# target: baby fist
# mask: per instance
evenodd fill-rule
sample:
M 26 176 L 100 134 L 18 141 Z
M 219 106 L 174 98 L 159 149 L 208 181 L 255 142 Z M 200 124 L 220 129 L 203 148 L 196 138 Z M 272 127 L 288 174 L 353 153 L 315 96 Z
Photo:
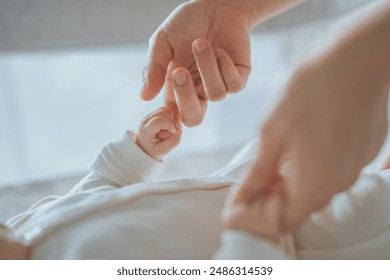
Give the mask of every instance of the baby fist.
M 136 142 L 139 147 L 150 156 L 156 160 L 160 160 L 180 143 L 182 131 L 179 123 L 174 120 L 174 115 L 172 111 L 165 107 L 161 107 L 144 118 L 140 125 L 136 139 Z

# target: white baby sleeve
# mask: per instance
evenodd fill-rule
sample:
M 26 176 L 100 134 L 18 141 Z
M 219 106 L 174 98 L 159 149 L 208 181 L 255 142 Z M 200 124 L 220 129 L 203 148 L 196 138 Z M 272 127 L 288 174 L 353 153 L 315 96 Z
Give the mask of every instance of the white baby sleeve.
M 356 183 L 348 190 L 338 194 L 322 209 L 311 214 L 304 224 L 295 232 L 294 239 L 298 258 L 303 259 L 390 259 L 390 253 L 390 169 L 376 173 L 362 173 Z
M 119 187 L 145 181 L 151 180 L 155 174 L 158 168 L 163 163 L 153 159 L 138 147 L 138 145 L 134 142 L 135 136 L 131 131 L 127 131 L 120 139 L 105 146 L 95 160 L 90 164 L 89 169 L 90 173 L 86 176 L 75 186 L 68 192 L 67 197 L 79 192 L 93 189 L 97 191 L 102 190 L 106 188 Z M 52 195 L 42 199 L 29 208 L 27 211 L 7 221 L 7 226 L 15 228 L 28 219 L 39 209 L 42 211 L 49 208 L 57 202 L 61 197 L 56 195 Z
M 128 130 L 119 140 L 106 145 L 89 166 L 90 173 L 85 177 L 72 189 L 71 193 L 77 192 L 82 190 L 86 190 L 106 185 L 117 187 L 128 185 L 140 182 L 152 181 L 159 167 L 163 163 L 152 158 L 141 149 L 135 142 L 135 134 Z
M 244 231 L 234 230 L 226 230 L 222 235 L 221 245 L 214 256 L 214 259 L 235 260 L 257 260 L 263 259 L 270 260 L 275 260 L 290 259 L 281 247 L 273 244 L 267 240 Z

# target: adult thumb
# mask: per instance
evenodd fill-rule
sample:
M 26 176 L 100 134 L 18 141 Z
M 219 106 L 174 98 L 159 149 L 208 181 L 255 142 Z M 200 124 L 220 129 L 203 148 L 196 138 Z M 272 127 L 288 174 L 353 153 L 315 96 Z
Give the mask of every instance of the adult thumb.
M 164 84 L 168 66 L 173 57 L 173 53 L 167 41 L 166 36 L 163 31 L 159 29 L 152 35 L 149 41 L 149 47 L 147 57 L 147 63 L 144 69 L 143 75 L 144 79 L 144 83 L 141 92 L 141 98 L 146 101 L 153 99 L 161 90 Z
M 238 203 L 243 202 L 249 202 L 263 192 L 274 186 L 280 179 L 279 171 L 278 169 L 282 151 L 281 141 L 277 137 L 273 136 L 267 132 L 261 134 L 260 147 L 254 163 L 250 169 L 235 197 L 234 202 Z

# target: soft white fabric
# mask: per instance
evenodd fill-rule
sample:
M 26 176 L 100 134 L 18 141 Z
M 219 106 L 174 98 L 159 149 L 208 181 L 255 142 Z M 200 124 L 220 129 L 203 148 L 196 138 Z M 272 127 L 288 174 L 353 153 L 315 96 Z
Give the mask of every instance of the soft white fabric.
M 390 259 L 390 169 L 373 174 L 363 173 L 357 181 L 350 189 L 335 196 L 325 208 L 311 214 L 304 224 L 295 232 L 293 237 L 294 241 L 286 243 L 288 254 L 283 255 L 283 251 L 264 240 L 242 232 L 224 233 L 223 240 L 223 246 L 217 253 L 216 258 L 239 259 L 258 259 L 267 258 L 279 259 L 287 256 L 300 259 Z
M 362 174 L 356 183 L 347 191 L 336 195 L 328 205 L 316 213 L 312 213 L 310 217 L 295 235 L 295 244 L 298 258 L 303 259 L 390 259 L 390 171 L 386 170 L 375 174 Z
M 362 174 L 358 181 L 349 191 L 339 194 L 323 209 L 311 215 L 305 223 L 294 235 L 294 242 L 287 240 L 287 249 L 283 250 L 265 240 L 244 232 L 224 232 L 221 245 L 220 212 L 230 185 L 235 182 L 252 161 L 257 143 L 253 142 L 248 146 L 224 168 L 209 177 L 153 183 L 151 179 L 161 164 L 148 156 L 134 143 L 128 133 L 122 139 L 106 146 L 90 167 L 90 173 L 65 196 L 53 196 L 41 200 L 26 212 L 8 221 L 7 225 L 13 228 L 18 236 L 32 245 L 32 259 L 207 259 L 214 256 L 220 259 L 273 259 L 288 258 L 315 259 L 349 259 L 390 258 L 390 205 L 390 171 L 373 174 Z
M 223 259 L 227 260 L 244 259 L 250 260 L 263 259 L 271 259 L 275 260 L 284 259 L 289 259 L 289 256 L 283 251 L 281 247 L 275 245 L 267 240 L 261 238 L 244 231 L 231 230 L 223 232 L 221 241 L 222 245 L 216 253 L 214 257 L 216 259 Z

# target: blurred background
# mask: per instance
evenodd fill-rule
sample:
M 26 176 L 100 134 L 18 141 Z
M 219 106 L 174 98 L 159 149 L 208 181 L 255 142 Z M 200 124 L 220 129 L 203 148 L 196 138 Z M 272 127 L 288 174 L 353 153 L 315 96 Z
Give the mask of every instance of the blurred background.
M 39 186 L 43 184 L 62 185 L 71 185 L 86 173 L 88 164 L 105 144 L 120 137 L 126 129 L 136 129 L 140 120 L 147 114 L 162 104 L 162 96 L 151 102 L 140 101 L 139 94 L 142 83 L 142 71 L 145 64 L 148 38 L 172 10 L 184 1 L 167 0 L 0 0 L 0 186 Z M 185 129 L 181 145 L 166 159 L 169 176 L 197 176 L 223 165 L 233 152 L 250 139 L 256 136 L 265 98 L 273 93 L 268 90 L 279 67 L 324 32 L 327 26 L 336 19 L 371 1 L 365 0 L 311 0 L 259 26 L 252 34 L 252 58 L 253 70 L 246 89 L 238 95 L 230 95 L 224 102 L 210 103 L 204 123 L 197 128 Z

